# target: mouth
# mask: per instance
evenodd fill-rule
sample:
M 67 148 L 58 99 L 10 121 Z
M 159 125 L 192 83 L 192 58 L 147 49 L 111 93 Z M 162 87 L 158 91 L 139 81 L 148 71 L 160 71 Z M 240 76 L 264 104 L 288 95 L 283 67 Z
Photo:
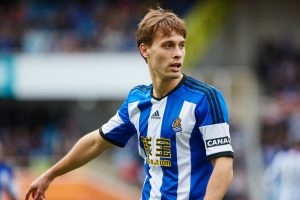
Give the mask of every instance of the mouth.
M 180 63 L 174 63 L 170 65 L 170 67 L 179 69 L 180 67 L 181 69 L 182 64 Z

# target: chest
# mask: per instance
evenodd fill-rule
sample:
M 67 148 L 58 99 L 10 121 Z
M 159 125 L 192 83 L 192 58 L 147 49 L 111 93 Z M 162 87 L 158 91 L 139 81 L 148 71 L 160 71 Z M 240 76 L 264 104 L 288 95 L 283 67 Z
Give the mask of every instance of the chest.
M 138 132 L 142 136 L 146 136 L 156 138 L 166 138 L 171 139 L 175 137 L 179 134 L 186 134 L 191 133 L 196 124 L 195 109 L 196 105 L 192 103 L 183 100 L 179 98 L 172 98 L 168 97 L 170 98 L 165 98 L 159 101 L 153 100 L 141 102 L 136 103 L 129 111 L 131 116 L 131 120 Z

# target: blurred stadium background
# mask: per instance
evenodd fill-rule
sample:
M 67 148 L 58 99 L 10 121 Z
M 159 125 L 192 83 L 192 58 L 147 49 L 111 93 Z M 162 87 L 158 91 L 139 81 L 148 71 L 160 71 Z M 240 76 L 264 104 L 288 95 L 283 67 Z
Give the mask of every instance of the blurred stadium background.
M 232 200 L 254 200 L 269 199 L 263 181 L 264 172 L 278 151 L 287 148 L 290 134 L 299 134 L 300 122 L 300 100 L 299 96 L 300 70 L 300 3 L 296 0 L 252 0 L 228 1 L 224 0 L 206 1 L 202 0 L 176 1 L 124 0 L 76 0 L 72 1 L 44 0 L 0 0 L 0 139 L 4 144 L 6 152 L 6 160 L 14 166 L 20 199 L 24 198 L 24 193 L 30 182 L 68 151 L 77 139 L 85 133 L 98 128 L 115 113 L 131 88 L 140 83 L 150 84 L 146 65 L 137 52 L 134 33 L 138 22 L 148 7 L 153 7 L 158 3 L 164 8 L 170 9 L 186 19 L 189 32 L 187 40 L 187 53 L 185 73 L 217 86 L 224 93 L 230 113 L 232 141 L 235 151 L 234 179 L 226 198 Z M 80 169 L 56 180 L 47 194 L 49 199 L 63 200 L 102 199 L 126 199 L 130 200 L 139 199 L 143 177 L 142 162 L 137 156 L 135 145 L 137 139 L 133 138 L 124 150 L 114 149 L 106 153 Z

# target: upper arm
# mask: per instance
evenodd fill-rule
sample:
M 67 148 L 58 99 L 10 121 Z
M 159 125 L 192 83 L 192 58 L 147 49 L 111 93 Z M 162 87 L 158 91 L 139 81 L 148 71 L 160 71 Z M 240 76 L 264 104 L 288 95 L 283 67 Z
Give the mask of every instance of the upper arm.
M 85 150 L 85 153 L 92 155 L 92 157 L 96 156 L 100 154 L 104 151 L 112 147 L 113 145 L 107 141 L 103 139 L 101 135 L 99 134 L 99 130 L 95 130 L 89 133 L 88 133 L 81 138 L 79 140 L 74 146 L 72 150 L 76 152 L 75 153 L 74 155 L 78 157 L 77 153 L 83 150 Z
M 126 100 L 122 105 L 116 114 L 106 123 L 100 128 L 100 133 L 103 139 L 115 145 L 120 147 L 124 147 L 132 136 L 136 133 L 136 130 L 133 124 L 131 123 L 129 114 L 128 103 L 128 99 L 126 99 Z
M 207 158 L 211 159 L 219 157 L 233 157 L 233 150 L 231 144 L 231 140 L 229 130 L 228 118 L 228 114 L 226 104 L 224 99 L 222 95 L 219 91 L 214 88 L 211 88 L 210 92 L 206 92 L 201 102 L 199 102 L 196 108 L 196 112 L 197 124 L 202 135 L 205 146 L 206 154 Z
M 101 151 L 104 151 L 114 146 L 113 144 L 103 138 L 101 134 L 99 134 L 99 129 L 94 131 L 93 130 L 93 134 L 96 136 L 94 136 L 97 143 L 98 145 L 99 143 L 99 147 Z
M 233 158 L 231 157 L 216 157 L 218 158 L 214 158 L 210 160 L 214 167 L 216 167 L 216 165 L 222 166 L 224 166 L 222 167 L 227 166 L 227 168 L 231 168 L 232 170 L 233 166 Z

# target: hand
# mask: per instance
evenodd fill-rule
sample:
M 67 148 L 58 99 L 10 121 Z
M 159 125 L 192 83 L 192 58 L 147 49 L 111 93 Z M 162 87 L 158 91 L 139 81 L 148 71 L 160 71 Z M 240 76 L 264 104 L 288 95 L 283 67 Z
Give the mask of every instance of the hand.
M 49 178 L 46 174 L 43 174 L 33 182 L 31 184 L 26 193 L 25 200 L 30 200 L 30 194 L 34 200 L 46 200 L 45 193 L 50 184 L 53 180 L 54 179 Z

